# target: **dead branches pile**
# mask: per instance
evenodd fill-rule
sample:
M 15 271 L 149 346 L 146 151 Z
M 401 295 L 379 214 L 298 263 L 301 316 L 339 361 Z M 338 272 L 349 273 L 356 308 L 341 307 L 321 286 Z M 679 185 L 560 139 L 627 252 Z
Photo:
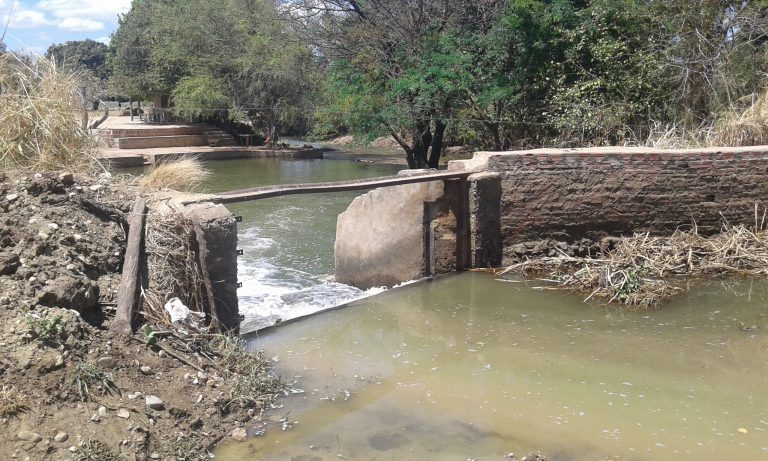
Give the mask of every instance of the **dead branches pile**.
M 608 302 L 619 302 L 638 309 L 657 308 L 661 302 L 682 291 L 678 284 L 681 276 L 733 274 L 737 275 L 760 276 L 768 275 L 768 231 L 761 225 L 753 229 L 742 226 L 726 226 L 719 234 L 709 237 L 701 236 L 695 227 L 692 231 L 677 231 L 669 237 L 655 237 L 645 233 L 619 239 L 614 248 L 595 257 L 572 257 L 566 255 L 533 259 L 503 269 L 498 275 L 514 272 L 530 275 L 539 274 L 548 274 L 546 280 L 564 288 L 589 293 L 585 301 L 593 298 Z
M 146 234 L 146 243 L 147 265 L 150 269 L 148 285 L 142 292 L 143 312 L 148 319 L 165 324 L 170 324 L 170 318 L 163 306 L 172 298 L 177 298 L 192 311 L 204 312 L 204 301 L 203 285 L 195 251 L 195 243 L 192 223 L 179 215 L 161 216 L 153 213 L 147 223 Z

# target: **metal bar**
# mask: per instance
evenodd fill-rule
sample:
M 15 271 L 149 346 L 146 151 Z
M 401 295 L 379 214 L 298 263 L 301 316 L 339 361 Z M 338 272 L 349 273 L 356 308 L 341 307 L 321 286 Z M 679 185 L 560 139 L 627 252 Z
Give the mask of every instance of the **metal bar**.
M 360 190 L 397 185 L 452 179 L 463 179 L 470 175 L 472 171 L 445 171 L 418 175 L 382 177 L 348 181 L 319 183 L 277 185 L 218 193 L 182 202 L 185 205 L 203 202 L 209 202 L 225 204 L 276 197 L 287 195 L 317 193 Z

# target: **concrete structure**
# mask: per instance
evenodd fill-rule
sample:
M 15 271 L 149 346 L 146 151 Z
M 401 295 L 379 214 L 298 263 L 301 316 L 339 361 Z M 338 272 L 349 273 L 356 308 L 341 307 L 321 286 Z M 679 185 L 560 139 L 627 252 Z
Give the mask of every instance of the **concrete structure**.
M 467 179 L 468 191 L 451 192 L 448 180 L 442 195 L 419 188 L 397 186 L 370 193 L 358 199 L 339 217 L 336 247 L 337 280 L 359 286 L 390 285 L 415 278 L 418 274 L 431 275 L 453 270 L 456 266 L 448 264 L 452 255 L 459 259 L 464 252 L 459 239 L 451 240 L 462 233 L 454 211 L 466 209 L 469 216 L 469 267 L 483 267 L 515 262 L 529 256 L 558 253 L 583 254 L 597 250 L 604 238 L 643 232 L 665 234 L 694 225 L 703 233 L 714 233 L 725 223 L 754 225 L 762 216 L 768 201 L 768 147 L 674 150 L 614 147 L 586 149 L 545 149 L 511 152 L 480 152 L 470 160 L 450 162 L 448 170 L 472 173 Z M 452 207 L 463 195 L 469 203 L 467 207 Z

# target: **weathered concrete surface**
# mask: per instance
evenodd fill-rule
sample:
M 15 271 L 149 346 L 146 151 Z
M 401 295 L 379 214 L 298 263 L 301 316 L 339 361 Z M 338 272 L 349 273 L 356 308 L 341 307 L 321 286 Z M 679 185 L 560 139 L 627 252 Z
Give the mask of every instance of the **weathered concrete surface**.
M 449 169 L 483 170 L 499 174 L 501 183 L 500 212 L 500 229 L 507 263 L 552 249 L 554 244 L 569 252 L 586 252 L 603 237 L 645 232 L 668 234 L 681 227 L 689 227 L 695 222 L 700 232 L 711 233 L 720 229 L 725 218 L 731 224 L 754 224 L 756 204 L 761 211 L 768 203 L 768 146 L 756 147 L 673 150 L 615 147 L 584 149 L 541 149 L 526 151 L 495 153 L 491 152 L 477 153 L 472 160 L 451 162 Z
M 335 248 L 336 281 L 365 289 L 376 286 L 392 286 L 402 282 L 422 278 L 425 274 L 426 251 L 424 234 L 425 224 L 425 203 L 434 202 L 443 196 L 443 181 L 437 181 L 380 188 L 355 198 L 346 211 L 338 215 Z
M 178 213 L 191 220 L 194 226 L 202 235 L 197 236 L 197 241 L 203 240 L 207 251 L 203 253 L 201 272 L 208 275 L 211 284 L 214 306 L 209 306 L 210 313 L 215 312 L 220 324 L 221 329 L 234 332 L 238 331 L 241 318 L 239 314 L 237 292 L 238 285 L 237 270 L 237 226 L 235 218 L 225 206 L 208 202 L 202 202 L 184 206 L 183 201 L 199 196 L 179 192 L 169 191 L 157 194 L 150 201 L 150 213 Z M 208 196 L 200 194 L 199 197 L 203 198 Z
M 472 174 L 468 179 L 469 183 L 470 244 L 471 268 L 494 267 L 501 264 L 503 252 L 503 241 L 501 231 L 501 199 L 502 195 L 501 174 L 494 172 L 486 172 Z

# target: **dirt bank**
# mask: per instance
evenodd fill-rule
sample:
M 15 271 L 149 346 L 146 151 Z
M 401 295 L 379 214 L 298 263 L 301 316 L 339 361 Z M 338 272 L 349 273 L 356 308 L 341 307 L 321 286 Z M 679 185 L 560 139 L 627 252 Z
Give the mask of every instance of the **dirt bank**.
M 204 334 L 184 334 L 156 323 L 132 337 L 113 337 L 108 330 L 112 318 L 127 233 L 126 218 L 138 189 L 107 175 L 75 178 L 70 174 L 13 175 L 0 172 L 0 390 L 0 459 L 41 460 L 82 459 L 206 459 L 207 451 L 225 437 L 244 438 L 261 413 L 284 388 L 261 355 L 247 355 L 238 342 Z

